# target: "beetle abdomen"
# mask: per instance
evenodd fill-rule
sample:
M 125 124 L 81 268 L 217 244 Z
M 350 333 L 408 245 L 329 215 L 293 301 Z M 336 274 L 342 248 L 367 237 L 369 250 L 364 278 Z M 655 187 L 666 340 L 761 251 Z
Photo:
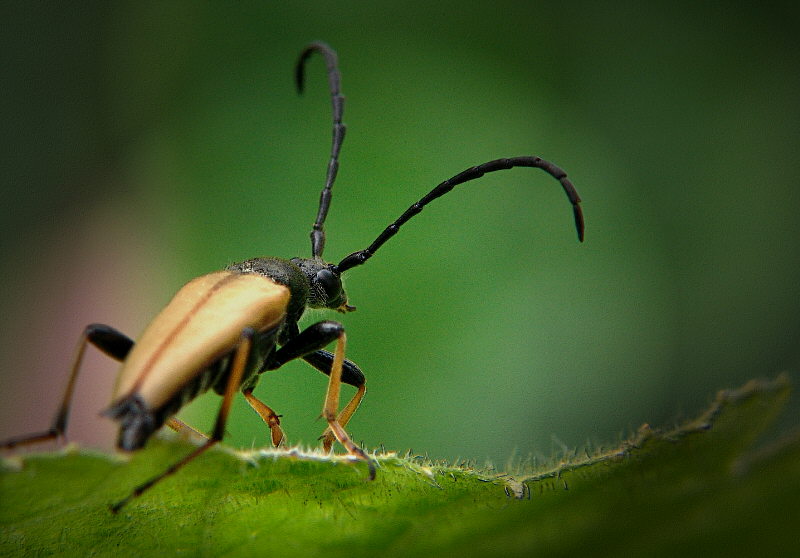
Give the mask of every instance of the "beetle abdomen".
M 141 448 L 153 432 L 159 428 L 163 422 L 159 424 L 156 415 L 147 406 L 139 395 L 135 394 L 117 401 L 102 414 L 120 422 L 120 427 L 117 444 L 118 448 L 127 451 L 133 451 Z
M 153 432 L 161 427 L 167 419 L 173 415 L 186 404 L 221 381 L 230 361 L 229 357 L 224 357 L 205 370 L 163 405 L 156 409 L 151 408 L 139 393 L 133 393 L 116 401 L 106 410 L 102 414 L 119 422 L 120 426 L 117 443 L 118 448 L 127 451 L 132 451 L 142 448 Z

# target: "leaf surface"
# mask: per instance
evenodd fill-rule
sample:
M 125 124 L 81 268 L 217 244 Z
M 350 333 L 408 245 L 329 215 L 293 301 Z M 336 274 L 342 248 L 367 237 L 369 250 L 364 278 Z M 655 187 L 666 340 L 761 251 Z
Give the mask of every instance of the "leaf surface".
M 366 466 L 343 457 L 332 458 L 315 452 L 267 450 L 243 453 L 223 448 L 211 450 L 113 515 L 107 508 L 135 486 L 166 468 L 192 450 L 188 442 L 155 440 L 128 462 L 71 447 L 59 452 L 6 458 L 0 478 L 0 555 L 135 556 L 166 555 L 285 556 L 473 556 L 676 555 L 778 555 L 800 547 L 796 534 L 800 495 L 800 436 L 797 431 L 767 443 L 756 443 L 789 397 L 789 380 L 783 375 L 774 381 L 751 382 L 737 391 L 721 391 L 711 407 L 698 418 L 672 430 L 657 431 L 645 426 L 619 447 L 571 457 L 537 470 L 524 467 L 507 475 L 431 462 L 411 456 L 375 455 L 379 465 L 377 480 L 368 482 Z

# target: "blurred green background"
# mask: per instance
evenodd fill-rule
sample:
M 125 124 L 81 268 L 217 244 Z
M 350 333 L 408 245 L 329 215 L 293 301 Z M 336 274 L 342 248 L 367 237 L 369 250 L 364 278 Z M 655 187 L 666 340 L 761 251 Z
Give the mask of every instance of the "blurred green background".
M 307 41 L 326 40 L 339 52 L 348 133 L 328 225 L 327 257 L 334 261 L 366 245 L 389 223 L 435 184 L 467 167 L 502 156 L 537 154 L 566 168 L 584 200 L 586 243 L 577 243 L 569 205 L 557 182 L 539 171 L 517 168 L 461 187 L 430 206 L 364 266 L 347 274 L 347 290 L 358 311 L 341 318 L 348 330 L 349 356 L 365 370 L 370 390 L 349 431 L 368 446 L 505 464 L 508 459 L 551 455 L 565 448 L 613 442 L 644 422 L 667 424 L 700 410 L 718 388 L 800 367 L 800 219 L 800 94 L 798 16 L 791 3 L 559 3 L 343 2 L 227 4 L 138 2 L 2 5 L 2 112 L 4 127 L 1 237 L 0 437 L 47 426 L 57 405 L 76 338 L 88 322 L 109 323 L 135 337 L 184 281 L 255 255 L 305 256 L 331 141 L 329 97 L 321 58 L 310 61 L 306 95 L 297 97 L 291 78 L 296 57 Z M 313 444 L 325 425 L 318 418 L 325 391 L 325 377 L 300 362 L 263 377 L 256 394 L 281 413 L 289 441 Z M 107 447 L 112 424 L 96 415 L 107 404 L 117 364 L 91 353 L 78 389 L 70 439 Z M 239 399 L 228 427 L 230 444 L 249 447 L 268 443 L 261 420 Z M 208 395 L 186 410 L 185 419 L 208 431 L 220 399 Z

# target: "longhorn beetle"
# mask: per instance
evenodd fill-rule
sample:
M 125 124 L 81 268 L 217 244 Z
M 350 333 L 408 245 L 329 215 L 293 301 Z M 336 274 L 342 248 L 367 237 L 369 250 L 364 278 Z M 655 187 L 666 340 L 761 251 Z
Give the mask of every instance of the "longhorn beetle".
M 252 394 L 261 373 L 277 369 L 289 361 L 300 358 L 329 377 L 322 415 L 328 424 L 321 438 L 324 450 L 329 451 L 336 440 L 353 456 L 367 464 L 370 480 L 375 478 L 375 465 L 366 452 L 352 441 L 345 429 L 365 394 L 365 376 L 356 364 L 344 358 L 346 337 L 343 325 L 335 321 L 320 321 L 301 331 L 297 324 L 306 308 L 328 308 L 344 313 L 356 310 L 349 303 L 340 278 L 343 273 L 368 261 L 406 223 L 429 203 L 452 190 L 455 186 L 482 177 L 485 173 L 520 167 L 539 168 L 558 180 L 572 205 L 579 240 L 583 241 L 584 227 L 579 195 L 561 168 L 534 155 L 493 160 L 467 169 L 436 186 L 385 229 L 367 248 L 351 253 L 335 264 L 322 260 L 325 243 L 324 223 L 329 209 L 345 128 L 342 119 L 344 102 L 335 52 L 323 42 L 310 43 L 300 54 L 295 76 L 298 93 L 303 92 L 305 63 L 315 51 L 325 59 L 332 103 L 333 134 L 331 152 L 316 218 L 311 231 L 311 258 L 282 259 L 266 257 L 247 260 L 195 279 L 183 286 L 136 342 L 108 325 L 88 324 L 78 340 L 66 388 L 58 410 L 48 430 L 1 441 L 0 447 L 9 448 L 64 436 L 73 392 L 86 346 L 90 344 L 122 364 L 109 407 L 101 413 L 119 423 L 118 448 L 127 452 L 139 449 L 164 423 L 178 431 L 195 431 L 174 417 L 175 412 L 198 395 L 211 389 L 223 397 L 212 433 L 192 452 L 160 474 L 133 489 L 128 496 L 110 507 L 114 512 L 221 440 L 233 397 L 238 390 L 270 429 L 272 444 L 277 447 L 285 441 L 278 414 Z M 340 388 L 342 381 L 358 391 L 339 413 Z M 333 354 L 323 348 L 335 341 Z

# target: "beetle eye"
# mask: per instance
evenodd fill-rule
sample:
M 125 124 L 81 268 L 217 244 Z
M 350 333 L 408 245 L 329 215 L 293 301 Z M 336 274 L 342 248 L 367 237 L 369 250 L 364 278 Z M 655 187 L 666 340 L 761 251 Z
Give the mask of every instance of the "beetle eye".
M 334 308 L 339 306 L 342 301 L 342 286 L 339 277 L 333 273 L 330 269 L 325 268 L 317 272 L 314 283 L 316 288 L 321 296 L 324 306 Z

